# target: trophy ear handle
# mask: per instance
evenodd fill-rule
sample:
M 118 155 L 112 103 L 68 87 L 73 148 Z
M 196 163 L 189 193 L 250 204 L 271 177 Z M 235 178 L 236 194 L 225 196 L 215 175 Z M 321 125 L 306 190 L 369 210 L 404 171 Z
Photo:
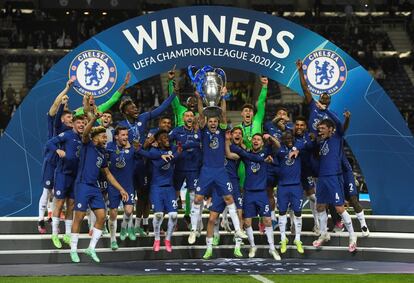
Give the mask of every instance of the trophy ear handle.
M 194 67 L 195 68 L 197 67 L 193 65 L 189 65 L 187 68 L 188 72 L 188 74 L 190 78 L 193 83 L 195 82 L 198 71 L 194 74 L 193 71 Z
M 223 69 L 220 68 L 216 68 L 215 70 L 222 78 L 223 82 L 223 86 L 226 86 L 227 82 L 227 78 L 225 73 Z

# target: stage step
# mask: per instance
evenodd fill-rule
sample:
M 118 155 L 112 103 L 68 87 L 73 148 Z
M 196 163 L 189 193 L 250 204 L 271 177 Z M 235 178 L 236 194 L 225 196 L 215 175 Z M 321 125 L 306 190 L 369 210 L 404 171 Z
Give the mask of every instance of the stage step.
M 311 246 L 304 246 L 305 251 L 304 255 L 298 254 L 294 246 L 288 246 L 288 250 L 282 257 L 282 259 L 292 258 L 311 259 L 330 259 L 353 260 L 395 261 L 400 262 L 414 262 L 414 249 L 397 249 L 364 247 L 360 247 L 356 253 L 349 253 L 346 247 L 336 247 L 330 246 L 322 247 L 317 249 Z M 173 247 L 172 253 L 166 252 L 163 246 L 158 253 L 153 252 L 151 247 L 135 247 L 121 248 L 117 251 L 113 251 L 108 248 L 101 248 L 97 249 L 97 253 L 102 262 L 132 261 L 135 260 L 161 260 L 201 258 L 206 250 L 204 245 L 196 246 L 183 246 Z M 40 250 L 0 251 L 0 264 L 49 263 L 70 263 L 69 250 L 49 250 Z M 214 248 L 213 258 L 234 258 L 232 245 L 226 245 Z M 258 245 L 258 250 L 256 254 L 257 258 L 269 258 L 268 247 L 263 245 Z M 91 262 L 92 260 L 83 254 L 83 248 L 78 251 L 82 262 Z M 242 249 L 243 257 L 247 259 L 248 247 Z
M 52 243 L 50 234 L 44 235 L 0 235 L 0 250 L 24 250 L 55 249 Z M 369 237 L 364 238 L 361 233 L 357 233 L 358 239 L 358 246 L 365 247 L 388 248 L 401 248 L 414 247 L 414 234 L 388 233 L 376 233 L 372 232 Z M 120 247 L 152 247 L 154 239 L 152 232 L 148 237 L 139 237 L 134 241 L 127 239 L 124 241 L 119 241 L 119 234 L 117 234 L 117 240 Z M 347 247 L 349 242 L 348 232 L 340 232 L 338 233 L 331 233 L 331 240 L 325 245 L 330 246 L 338 246 Z M 187 240 L 190 232 L 174 232 L 173 237 L 171 241 L 173 246 L 184 246 L 188 245 Z M 311 246 L 313 241 L 318 237 L 312 232 L 302 232 L 301 239 L 304 245 Z M 220 245 L 233 245 L 233 233 L 221 232 Z M 110 247 L 110 239 L 109 235 L 104 235 L 100 240 L 97 247 L 101 248 Z M 266 236 L 262 235 L 258 232 L 254 232 L 255 236 L 255 243 L 259 245 L 265 245 L 267 242 Z M 89 244 L 90 238 L 89 234 L 81 234 L 79 240 L 79 247 L 85 247 Z M 202 232 L 200 236 L 195 243 L 201 245 L 206 242 L 205 237 L 206 233 Z M 274 238 L 277 244 L 280 240 L 280 232 L 275 231 Z M 294 237 L 289 231 L 287 234 L 290 243 L 293 243 Z M 65 250 L 70 247 L 62 243 Z M 60 239 L 64 236 L 60 234 Z M 243 241 L 247 244 L 247 240 Z
M 414 217 L 408 216 L 382 216 L 366 215 L 365 218 L 370 231 L 375 232 L 402 233 L 414 233 Z M 0 217 L 0 234 L 38 234 L 37 227 L 37 217 Z M 313 217 L 309 214 L 303 214 L 303 231 L 311 231 L 313 227 Z M 180 214 L 178 216 L 178 230 L 183 231 L 187 230 L 185 221 L 183 220 L 184 215 Z M 351 215 L 354 227 L 356 231 L 360 231 L 360 225 L 355 215 Z M 87 233 L 87 223 L 85 218 L 82 228 L 81 233 Z M 207 214 L 203 214 L 203 223 L 206 228 L 208 216 Z M 64 232 L 64 222 L 61 220 L 60 230 Z M 253 227 L 256 228 L 258 219 L 253 219 Z M 120 227 L 120 221 L 122 220 L 122 216 L 118 216 L 118 230 Z M 149 225 L 152 230 L 152 216 L 150 216 Z M 50 224 L 46 224 L 49 233 L 51 233 Z M 332 227 L 332 222 L 328 224 Z
M 303 230 L 301 238 L 305 249 L 305 255 L 300 255 L 292 245 L 294 236 L 287 232 L 290 243 L 288 251 L 283 257 L 288 258 L 323 259 L 339 259 L 414 262 L 414 227 L 413 223 L 414 217 L 404 216 L 375 216 L 367 215 L 366 219 L 371 232 L 368 238 L 362 238 L 358 221 L 355 216 L 351 216 L 358 236 L 358 252 L 354 254 L 348 253 L 348 232 L 331 233 L 331 239 L 323 248 L 315 249 L 311 243 L 318 237 L 311 231 L 313 226 L 313 215 L 303 214 Z M 59 250 L 54 248 L 51 239 L 50 231 L 43 235 L 37 233 L 37 217 L 11 217 L 7 218 L 0 218 L 0 264 L 45 263 L 60 263 L 69 262 L 69 246 L 63 244 L 63 248 Z M 117 233 L 120 249 L 115 252 L 109 249 L 110 239 L 108 234 L 103 236 L 98 243 L 97 249 L 102 261 L 118 261 L 164 259 L 184 259 L 201 258 L 205 250 L 205 230 L 197 240 L 194 246 L 190 246 L 187 241 L 189 233 L 184 220 L 184 215 L 179 214 L 178 231 L 174 233 L 172 240 L 173 252 L 168 254 L 163 248 L 157 255 L 152 251 L 153 239 L 153 232 L 147 237 L 139 237 L 134 241 L 126 240 L 121 242 Z M 233 234 L 224 231 L 220 231 L 221 238 L 219 247 L 215 247 L 214 258 L 233 258 Z M 255 230 L 255 241 L 259 248 L 258 257 L 269 257 L 266 237 Z M 79 240 L 79 248 L 83 249 L 88 246 L 90 239 L 86 219 L 82 224 L 82 233 Z M 275 243 L 280 242 L 280 234 L 277 229 L 274 234 Z M 242 251 L 247 257 L 248 249 L 247 239 Z M 208 215 L 203 213 L 204 228 L 207 224 Z M 254 229 L 257 230 L 258 219 L 254 219 L 253 224 Z M 82 255 L 81 260 L 88 263 L 91 260 Z M 121 216 L 118 216 L 118 229 L 120 229 Z M 163 229 L 167 228 L 167 220 L 164 220 Z M 64 225 L 61 221 L 60 230 L 64 232 Z M 152 220 L 151 216 L 149 226 L 152 232 Z M 50 224 L 47 224 L 48 230 L 50 230 Z

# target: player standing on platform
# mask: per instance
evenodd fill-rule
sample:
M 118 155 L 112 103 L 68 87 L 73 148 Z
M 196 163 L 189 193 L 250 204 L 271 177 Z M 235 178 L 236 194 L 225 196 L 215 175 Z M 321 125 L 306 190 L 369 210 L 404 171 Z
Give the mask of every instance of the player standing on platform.
M 304 150 L 305 145 L 299 143 L 294 140 L 293 134 L 289 131 L 286 131 L 281 138 L 281 146 L 275 154 L 279 165 L 278 176 L 278 180 L 277 201 L 279 209 L 279 227 L 281 235 L 280 249 L 282 254 L 286 253 L 288 240 L 286 236 L 286 231 L 287 217 L 286 213 L 289 207 L 293 210 L 294 214 L 295 238 L 294 243 L 299 253 L 303 254 L 304 252 L 300 236 L 302 228 L 302 214 L 301 216 L 303 189 L 301 183 L 301 167 L 302 163 L 301 159 L 301 155 Z M 299 149 L 301 153 L 299 155 Z
M 363 237 L 369 237 L 369 230 L 366 223 L 363 209 L 358 199 L 358 192 L 357 187 L 355 181 L 355 177 L 353 173 L 352 167 L 347 158 L 344 151 L 342 158 L 342 167 L 344 182 L 344 190 L 345 198 L 354 209 L 356 215 L 360 223 L 362 233 Z M 349 126 L 351 114 L 348 110 L 344 114 L 345 119 L 344 126 L 344 133 Z
M 240 145 L 242 141 L 242 129 L 235 127 L 231 131 L 226 133 L 226 152 L 225 167 L 231 183 L 232 185 L 232 190 L 231 192 L 237 208 L 237 213 L 239 217 L 240 223 L 242 223 L 242 198 L 240 192 L 239 181 L 237 173 L 237 170 L 239 162 L 239 156 L 231 153 L 230 149 L 231 139 L 235 144 Z M 223 197 L 219 196 L 216 190 L 213 190 L 212 194 L 212 198 L 209 209 L 210 210 L 207 231 L 207 237 L 210 238 L 213 236 L 212 246 L 218 246 L 220 237 L 219 232 L 219 215 L 225 210 L 226 204 Z M 242 258 L 241 247 L 242 241 L 240 237 L 235 237 L 235 247 L 233 253 L 235 257 Z
M 258 98 L 257 105 L 257 112 L 258 113 L 254 114 L 254 106 L 251 104 L 247 104 L 243 105 L 241 112 L 242 119 L 242 123 L 238 127 L 242 128 L 243 134 L 243 142 L 247 149 L 252 149 L 252 139 L 253 135 L 257 133 L 261 134 L 263 131 L 263 124 L 265 113 L 265 106 L 267 94 L 268 86 L 268 79 L 265 77 L 261 77 L 262 88 Z M 244 173 L 245 175 L 244 166 L 241 162 L 238 170 L 242 185 L 244 182 Z
M 310 206 L 314 220 L 314 225 L 313 230 L 319 237 L 319 231 L 318 214 L 316 210 L 315 182 L 314 181 L 311 164 L 311 152 L 308 150 L 302 150 L 301 153 L 301 165 L 302 163 L 301 172 L 301 180 L 302 186 L 306 196 L 309 201 Z M 303 117 L 297 117 L 295 121 L 294 132 L 295 137 L 295 141 L 298 145 L 298 147 L 302 147 L 311 142 L 311 138 L 309 133 L 307 129 L 306 119 Z
M 128 128 L 128 139 L 131 144 L 134 142 L 137 143 L 144 144 L 146 137 L 146 127 L 148 121 L 157 117 L 168 108 L 175 96 L 175 94 L 171 94 L 159 107 L 151 111 L 140 114 L 139 115 L 137 106 L 129 98 L 123 101 L 120 106 L 120 112 L 124 115 L 125 119 L 117 124 Z M 136 162 L 134 181 L 134 186 L 137 194 L 135 231 L 141 235 L 148 234 L 148 218 L 150 209 L 148 183 L 148 171 L 145 165 L 145 158 L 139 158 Z M 143 216 L 143 223 L 144 231 L 141 227 L 141 219 Z
M 239 217 L 240 223 L 243 223 L 243 213 L 242 209 L 243 201 L 240 188 L 240 180 L 238 174 L 238 169 L 240 162 L 239 156 L 232 154 L 230 150 L 230 145 L 233 144 L 244 147 L 243 143 L 243 134 L 242 129 L 238 127 L 234 127 L 230 133 L 230 140 L 226 138 L 226 152 L 225 167 L 231 183 L 233 188 L 232 193 L 234 201 L 235 200 L 237 211 Z M 218 220 L 214 228 L 213 246 L 217 246 L 220 240 L 219 227 L 220 227 Z M 227 231 L 231 231 L 228 221 L 227 212 L 226 208 L 222 213 L 223 220 L 222 221 L 222 225 Z M 237 237 L 236 239 L 236 249 L 240 248 L 237 244 L 242 242 Z M 235 255 L 237 252 L 235 250 Z
M 317 207 L 321 236 L 313 242 L 313 246 L 320 247 L 325 242 L 331 240 L 327 230 L 327 218 L 326 209 L 328 204 L 334 205 L 338 213 L 340 214 L 349 233 L 350 237 L 348 250 L 353 253 L 356 249 L 357 238 L 353 228 L 351 218 L 344 206 L 343 176 L 342 167 L 343 143 L 343 126 L 337 117 L 328 110 L 320 102 L 315 102 L 320 109 L 325 111 L 329 118 L 323 120 L 318 124 L 319 136 L 320 139 L 318 143 L 320 161 L 319 162 L 319 174 L 316 193 L 317 202 Z
M 186 102 L 186 105 L 182 105 L 178 97 L 174 98 L 171 105 L 173 110 L 174 115 L 175 127 L 180 127 L 185 125 L 184 114 L 190 111 L 192 112 L 194 117 L 193 121 L 193 127 L 194 129 L 198 127 L 197 123 L 195 122 L 198 114 L 197 111 L 197 100 L 196 96 L 189 96 Z M 185 213 L 184 218 L 188 226 L 191 224 L 190 216 L 191 208 L 192 202 L 193 204 L 194 195 L 190 195 L 191 190 L 196 186 L 188 182 L 192 181 L 192 177 L 190 176 L 188 181 L 186 181 L 187 189 L 185 196 Z M 175 76 L 175 66 L 168 74 L 168 90 L 170 95 L 174 93 L 174 89 L 177 87 L 174 80 Z M 179 170 L 181 170 L 181 166 L 175 167 Z M 177 185 L 178 181 L 177 179 L 174 184 Z M 199 172 L 199 168 L 196 170 Z M 182 201 L 184 203 L 183 198 Z
M 330 118 L 324 110 L 328 108 L 330 104 L 331 100 L 330 96 L 326 93 L 323 93 L 320 97 L 319 102 L 322 106 L 322 110 L 313 99 L 312 95 L 308 89 L 304 75 L 302 65 L 302 63 L 299 59 L 296 63 L 300 78 L 301 86 L 305 96 L 305 102 L 309 105 L 310 109 L 309 126 L 309 131 L 313 133 L 317 133 L 318 131 L 317 127 L 319 122 L 324 119 Z M 342 168 L 344 169 L 343 174 L 344 181 L 346 181 L 344 189 L 346 195 L 353 196 L 355 197 L 350 198 L 351 205 L 354 207 L 361 225 L 363 236 L 368 236 L 369 232 L 368 228 L 366 224 L 364 214 L 362 208 L 357 199 L 356 194 L 356 189 L 352 190 L 354 186 L 354 179 L 352 169 L 347 163 L 345 152 L 342 152 Z M 345 120 L 342 131 L 344 133 L 347 129 L 349 125 L 350 119 L 350 112 L 346 111 L 344 114 Z M 340 229 L 342 224 L 339 219 L 338 219 L 335 224 L 337 227 L 339 223 Z M 332 217 L 335 218 L 335 212 L 331 211 Z
M 243 199 L 243 208 L 244 224 L 250 245 L 249 258 L 254 258 L 256 254 L 257 248 L 255 245 L 252 225 L 252 218 L 259 216 L 262 217 L 265 228 L 265 232 L 269 246 L 269 252 L 275 260 L 281 260 L 279 255 L 274 246 L 274 238 L 271 217 L 271 212 L 269 200 L 267 194 L 267 162 L 272 162 L 272 158 L 270 157 L 270 153 L 263 149 L 264 142 L 261 134 L 255 134 L 252 138 L 252 150 L 250 153 L 235 145 L 230 145 L 230 150 L 240 156 L 240 157 L 245 164 L 246 176 Z
M 189 191 L 190 204 L 193 202 L 196 188 L 198 183 L 201 164 L 202 151 L 200 147 L 196 148 L 191 148 L 184 151 L 176 162 L 174 176 L 174 186 L 177 193 L 177 199 L 179 195 L 180 190 L 185 180 L 187 188 Z M 189 110 L 183 113 L 183 118 L 184 124 L 173 129 L 170 134 L 170 141 L 176 144 L 184 144 L 188 142 L 192 142 L 200 144 L 200 139 L 201 135 L 200 131 L 195 129 L 196 120 L 193 112 Z M 190 222 L 189 216 L 185 214 L 186 221 Z
M 258 98 L 257 105 L 257 111 L 254 115 L 254 106 L 251 104 L 246 104 L 242 106 L 241 114 L 242 118 L 242 123 L 237 126 L 242 129 L 243 133 L 243 142 L 247 149 L 252 149 L 252 138 L 255 133 L 263 134 L 263 126 L 265 114 L 265 108 L 266 100 L 268 89 L 268 78 L 262 76 L 260 79 L 262 86 L 261 91 Z M 241 161 L 238 169 L 238 173 L 240 180 L 240 186 L 243 188 L 245 178 L 245 174 L 244 163 Z M 259 230 L 261 225 L 261 219 L 259 222 Z
M 77 116 L 79 117 L 74 117 L 72 130 L 68 130 L 56 136 L 48 141 L 46 146 L 49 152 L 55 152 L 59 157 L 58 164 L 55 173 L 55 184 L 54 188 L 55 206 L 53 211 L 52 224 L 52 242 L 56 248 L 61 248 L 62 245 L 58 237 L 59 231 L 60 215 L 64 204 L 66 201 L 65 233 L 63 240 L 66 244 L 70 245 L 70 237 L 73 217 L 74 195 L 74 188 L 77 171 L 78 170 L 79 156 L 81 144 L 81 136 L 84 130 L 85 125 L 83 116 Z
M 133 178 L 135 166 L 136 154 L 134 147 L 128 142 L 128 131 L 127 127 L 117 126 L 114 133 L 115 142 L 109 142 L 106 147 L 107 152 L 109 156 L 109 169 L 129 195 L 128 201 L 123 201 L 124 214 L 121 226 L 120 238 L 123 242 L 128 236 L 131 241 L 135 241 L 136 238 L 133 223 L 133 212 L 135 192 L 133 185 Z M 109 184 L 108 191 L 109 206 L 110 212 L 109 227 L 111 239 L 111 250 L 117 250 L 118 248 L 116 238 L 118 207 L 122 200 L 122 196 L 118 190 Z
M 289 116 L 288 109 L 282 106 L 276 107 L 276 113 L 274 119 L 265 123 L 264 127 L 264 131 L 273 137 L 280 141 L 283 133 L 287 130 L 292 130 L 293 126 L 290 120 Z M 277 163 L 272 163 L 267 166 L 268 175 L 267 173 L 267 192 L 271 208 L 271 212 L 272 224 L 274 230 L 276 229 L 278 221 L 277 221 L 275 213 L 276 205 L 275 198 L 274 189 L 277 183 L 277 172 L 279 169 Z M 259 230 L 262 234 L 264 231 L 264 225 L 259 222 Z
M 305 79 L 303 69 L 303 64 L 301 60 L 297 60 L 296 65 L 299 75 L 301 85 L 305 98 L 305 102 L 309 107 L 308 128 L 309 132 L 318 135 L 318 123 L 324 119 L 329 119 L 326 113 L 318 108 L 316 102 L 313 97 L 309 90 L 307 83 Z M 328 208 L 331 215 L 334 226 L 334 231 L 342 231 L 343 227 L 343 224 L 339 215 L 336 211 L 334 205 L 329 205 Z M 331 99 L 330 95 L 326 93 L 322 93 L 320 96 L 318 101 L 328 109 Z M 313 173 L 314 177 L 318 177 L 319 169 L 319 160 L 314 156 L 316 155 L 311 155 L 311 163 L 314 168 Z M 317 230 L 314 232 L 318 232 Z
M 203 165 L 200 172 L 200 179 L 196 191 L 194 202 L 191 211 L 191 231 L 188 240 L 189 244 L 194 244 L 196 239 L 197 227 L 202 214 L 201 207 L 205 195 L 209 195 L 210 191 L 214 188 L 219 196 L 223 197 L 227 207 L 235 229 L 235 236 L 242 238 L 247 238 L 247 235 L 241 230 L 234 200 L 231 194 L 232 188 L 226 171 L 224 167 L 225 157 L 225 132 L 227 127 L 226 120 L 226 101 L 221 98 L 222 122 L 219 124 L 219 117 L 207 117 L 207 123 L 206 118 L 203 114 L 203 104 L 201 96 L 198 94 L 198 100 L 199 122 L 200 127 L 202 147 L 203 151 Z M 206 238 L 207 248 L 203 258 L 207 259 L 212 257 L 212 244 L 214 228 L 209 226 L 210 230 L 206 231 L 210 236 Z M 222 97 L 228 92 L 224 86 L 221 90 Z
M 160 249 L 160 231 L 164 216 L 164 212 L 168 213 L 168 229 L 164 242 L 167 252 L 172 252 L 171 239 L 173 232 L 177 222 L 177 203 L 175 190 L 173 184 L 174 165 L 177 155 L 181 152 L 182 148 L 180 147 L 170 146 L 168 132 L 164 130 L 160 130 L 153 136 L 158 146 L 159 147 L 152 147 L 149 152 L 142 149 L 138 150 L 138 154 L 142 155 L 150 160 L 152 165 L 152 173 L 150 193 L 150 199 L 153 207 L 154 215 L 153 221 L 154 237 L 153 251 L 158 252 Z
M 100 126 L 92 129 L 92 127 L 100 116 L 98 112 L 95 117 L 86 126 L 82 136 L 82 145 L 79 159 L 80 161 L 76 180 L 75 195 L 75 209 L 74 220 L 72 228 L 71 243 L 71 250 L 70 254 L 72 262 L 80 262 L 77 250 L 80 229 L 82 221 L 86 213 L 88 206 L 92 209 L 96 217 L 96 221 L 89 246 L 84 253 L 89 256 L 96 262 L 101 262 L 96 254 L 95 247 L 102 234 L 103 229 L 106 216 L 105 211 L 105 205 L 103 197 L 97 183 L 100 171 L 102 171 L 109 183 L 111 183 L 115 189 L 119 190 L 123 201 L 128 201 L 129 195 L 116 180 L 108 169 L 105 148 L 107 140 L 105 127 Z
M 42 180 L 43 190 L 41 196 L 39 200 L 39 206 L 38 231 L 42 234 L 46 233 L 46 228 L 44 218 L 45 213 L 47 206 L 48 200 L 52 194 L 52 192 L 54 185 L 54 172 L 57 165 L 58 157 L 55 152 L 49 152 L 45 147 L 44 154 L 44 158 L 42 168 Z M 72 114 L 64 112 L 65 115 L 61 115 L 57 116 L 58 108 L 62 105 L 66 104 L 68 99 L 67 94 L 73 83 L 74 82 L 70 80 L 66 83 L 66 87 L 62 91 L 56 98 L 54 102 L 50 108 L 47 114 L 48 128 L 48 141 L 56 135 L 61 133 L 56 131 L 55 122 L 56 118 L 60 120 L 62 119 L 64 124 L 71 128 L 72 124 Z

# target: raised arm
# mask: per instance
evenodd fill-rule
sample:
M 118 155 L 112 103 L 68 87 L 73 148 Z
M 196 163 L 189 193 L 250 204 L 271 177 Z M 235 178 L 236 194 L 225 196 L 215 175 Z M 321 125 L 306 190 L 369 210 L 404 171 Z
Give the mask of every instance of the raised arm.
M 205 117 L 203 113 L 203 102 L 201 96 L 198 92 L 195 92 L 197 99 L 197 103 L 199 116 L 198 120 L 200 128 L 204 128 L 206 121 L 205 122 Z
M 342 123 L 336 115 L 328 109 L 325 110 L 330 119 L 334 121 L 336 129 L 336 132 L 341 135 L 345 134 L 344 133 L 344 127 Z
M 62 99 L 66 96 L 69 90 L 73 84 L 73 81 L 71 80 L 67 81 L 67 82 L 65 87 L 58 96 L 57 96 L 49 110 L 49 116 L 53 117 L 55 116 L 59 106 L 62 102 Z
M 127 72 L 124 82 L 120 87 L 107 101 L 97 107 L 99 112 L 104 112 L 110 109 L 115 104 L 119 101 L 122 96 L 125 89 L 129 83 L 130 81 L 131 76 L 130 72 Z
M 303 69 L 303 65 L 302 61 L 298 59 L 296 62 L 296 64 L 299 75 L 301 86 L 302 89 L 305 97 L 305 100 L 306 104 L 310 104 L 313 99 L 312 95 L 309 90 L 305 79 Z
M 351 113 L 350 111 L 345 111 L 343 114 L 345 118 L 345 120 L 343 126 L 343 132 L 345 133 L 348 128 L 349 128 Z
M 136 152 L 140 155 L 149 159 L 154 160 L 161 158 L 162 154 L 158 152 L 152 151 L 153 150 L 148 151 L 141 148 Z
M 268 89 L 268 78 L 266 77 L 261 77 L 261 82 L 262 86 L 261 91 L 258 98 L 257 107 L 257 112 L 254 117 L 254 123 L 258 125 L 263 125 L 263 122 L 265 114 L 265 108 L 266 100 Z
M 278 139 L 269 134 L 264 134 L 263 136 L 264 140 L 269 140 L 272 144 L 274 148 L 279 149 L 281 147 L 280 143 Z
M 227 88 L 225 87 L 223 87 L 221 91 L 221 106 L 222 116 L 222 120 L 220 124 L 222 125 L 222 129 L 226 129 L 227 127 L 227 122 L 226 105 L 226 99 L 225 101 L 224 97 L 227 93 Z
M 235 145 L 231 145 L 230 148 L 231 152 L 233 152 L 240 156 L 242 159 L 246 159 L 255 162 L 263 162 L 265 161 L 265 157 L 263 157 L 258 154 L 254 154 L 250 153 Z
M 176 87 L 174 79 L 175 77 L 175 73 L 172 69 L 168 74 L 169 81 L 168 82 L 168 91 L 169 95 L 176 94 L 176 96 L 173 100 L 171 104 L 173 112 L 174 113 L 176 126 L 180 126 L 184 125 L 183 116 L 182 118 L 183 113 L 187 110 L 187 108 L 181 104 L 179 99 L 177 95 L 177 92 L 175 88 Z
M 230 133 L 228 132 L 226 132 L 226 136 L 225 149 L 226 158 L 233 160 L 237 160 L 240 159 L 240 156 L 230 150 L 231 141 L 230 140 Z
M 63 123 L 62 122 L 61 116 L 62 116 L 65 104 L 63 103 L 63 99 L 62 102 L 59 106 L 55 116 L 54 119 L 53 129 L 54 135 L 59 134 L 57 131 L 62 128 Z
M 82 135 L 82 143 L 86 144 L 87 143 L 90 141 L 90 133 L 92 129 L 92 128 L 97 120 L 98 119 L 102 116 L 101 115 L 100 113 L 96 113 L 96 115 L 90 120 L 86 126 Z
M 165 100 L 163 102 L 160 106 L 150 112 L 146 112 L 149 113 L 150 119 L 156 118 L 157 117 L 167 109 L 170 105 L 174 98 L 176 98 L 176 95 L 173 93 Z

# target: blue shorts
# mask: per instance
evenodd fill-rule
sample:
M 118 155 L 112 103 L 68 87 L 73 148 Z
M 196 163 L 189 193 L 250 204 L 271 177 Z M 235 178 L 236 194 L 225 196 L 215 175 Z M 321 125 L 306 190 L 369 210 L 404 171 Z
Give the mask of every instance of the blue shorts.
M 267 185 L 268 189 L 269 187 L 273 188 L 276 187 L 278 179 L 276 174 L 274 170 L 267 169 Z
M 76 176 L 67 175 L 59 172 L 56 172 L 55 178 L 54 195 L 56 199 L 60 199 L 60 200 L 68 198 L 73 199 L 74 199 L 75 195 L 74 194 L 74 188 L 76 177 Z
M 344 189 L 344 195 L 346 200 L 348 200 L 353 196 L 358 196 L 358 191 L 355 182 L 355 178 L 352 171 L 343 171 Z
M 243 200 L 243 218 L 251 218 L 259 216 L 262 217 L 270 217 L 271 211 L 269 200 L 267 195 L 267 191 L 249 191 L 245 190 Z
M 324 204 L 330 204 L 336 206 L 340 206 L 344 204 L 343 178 L 342 175 L 334 175 L 332 176 L 319 176 L 318 181 L 316 188 L 316 195 L 317 203 Z
M 89 206 L 92 210 L 99 209 L 105 209 L 105 202 L 102 194 L 100 190 L 96 185 L 92 185 L 83 183 L 77 183 L 75 186 L 75 204 L 74 211 L 80 211 L 85 212 Z
M 175 189 L 171 186 L 162 187 L 156 186 L 151 186 L 150 191 L 150 199 L 152 204 L 152 208 L 154 212 L 163 212 L 167 213 L 172 212 L 176 212 L 178 207 L 177 202 Z
M 174 173 L 174 186 L 176 191 L 180 191 L 181 188 L 184 182 L 185 181 L 186 181 L 186 185 L 189 190 L 195 190 L 198 185 L 199 177 L 199 172 L 197 171 L 177 171 L 177 169 Z
M 221 213 L 225 210 L 226 204 L 223 198 L 223 196 L 219 196 L 215 189 L 212 193 L 212 198 L 211 205 L 209 209 L 211 211 L 218 212 L 216 213 Z M 243 207 L 243 200 L 240 191 L 239 180 L 237 179 L 231 179 L 232 189 L 232 195 L 237 209 L 242 209 Z
M 278 178 L 278 174 L 280 170 L 280 166 L 279 165 L 269 164 L 267 166 L 267 186 L 268 188 L 271 187 L 273 188 L 277 186 Z
M 301 179 L 301 183 L 303 190 L 308 191 L 315 188 L 315 184 L 314 179 L 312 176 L 313 175 L 303 175 Z
M 298 184 L 296 185 L 280 185 L 278 186 L 277 195 L 277 204 L 280 212 L 286 212 L 290 203 L 290 208 L 296 213 L 301 211 L 302 210 L 303 194 L 303 190 L 302 185 Z
M 49 189 L 53 189 L 54 187 L 55 173 L 56 165 L 53 164 L 49 161 L 45 160 L 42 165 L 42 184 L 43 188 Z
M 108 188 L 108 197 L 109 203 L 108 208 L 113 209 L 118 208 L 119 205 L 122 200 L 122 198 L 120 192 L 111 185 Z M 126 205 L 134 205 L 135 203 L 135 193 L 133 188 L 124 187 L 129 196 L 128 201 L 124 202 L 123 203 L 124 207 Z
M 205 196 L 209 195 L 210 191 L 214 188 L 219 196 L 224 196 L 232 194 L 232 186 L 225 168 L 224 167 L 220 168 L 216 168 L 203 166 L 201 169 L 199 181 L 199 186 L 196 187 L 196 194 Z

